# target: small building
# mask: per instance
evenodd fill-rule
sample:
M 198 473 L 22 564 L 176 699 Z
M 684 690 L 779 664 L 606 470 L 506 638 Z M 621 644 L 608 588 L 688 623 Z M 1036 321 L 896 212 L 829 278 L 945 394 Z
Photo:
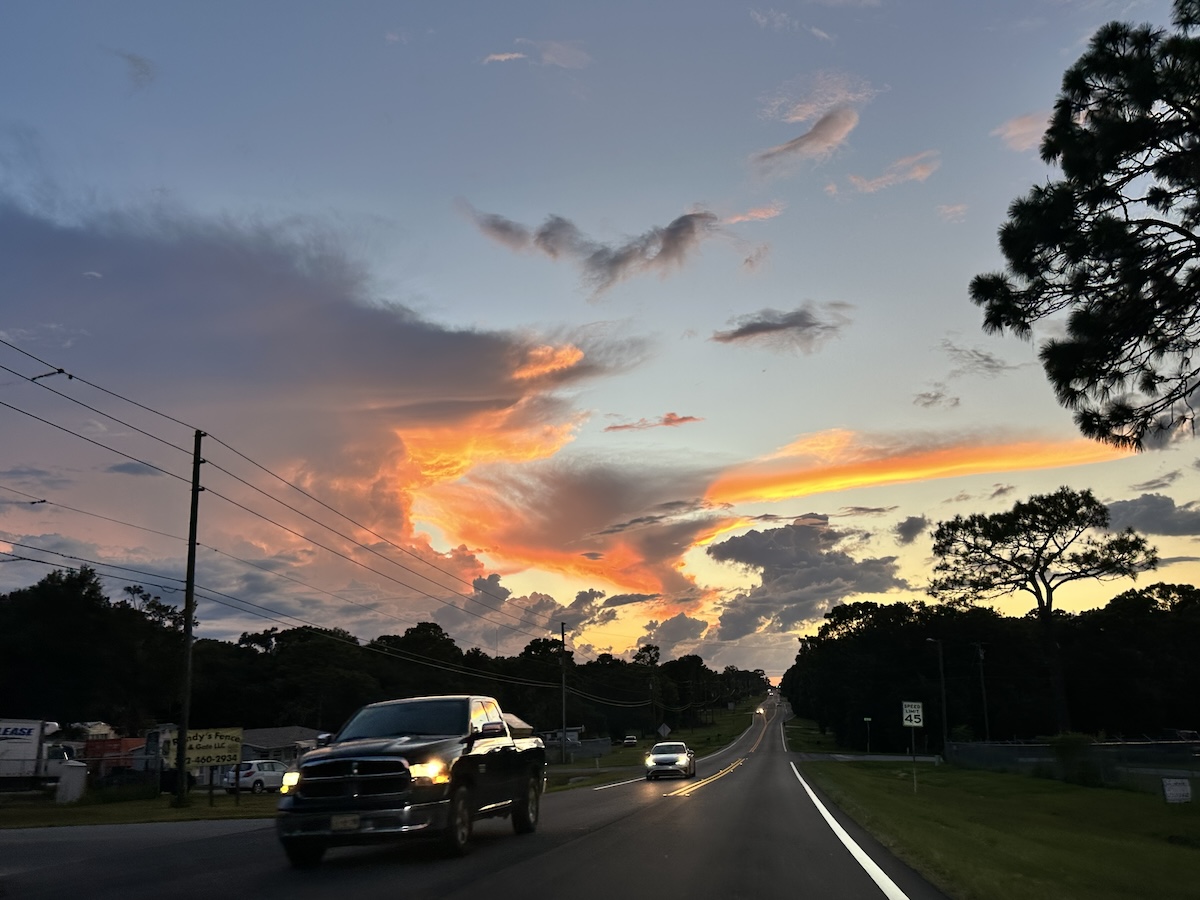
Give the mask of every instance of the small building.
M 315 746 L 316 740 L 321 731 L 301 726 L 286 726 L 270 728 L 245 729 L 243 733 L 242 760 L 263 759 L 277 760 L 292 766 L 302 753 Z

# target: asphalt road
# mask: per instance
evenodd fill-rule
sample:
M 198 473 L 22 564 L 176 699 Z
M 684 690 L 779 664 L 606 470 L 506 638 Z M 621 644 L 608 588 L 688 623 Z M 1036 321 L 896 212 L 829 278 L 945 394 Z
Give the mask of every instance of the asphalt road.
M 0 898 L 204 898 L 214 900 L 242 897 L 367 898 L 405 896 L 459 900 L 480 897 L 561 897 L 577 900 L 708 898 L 763 900 L 805 898 L 938 900 L 942 895 L 804 785 L 784 744 L 777 710 L 772 705 L 732 747 L 700 761 L 697 779 L 634 780 L 600 789 L 581 789 L 544 796 L 540 827 L 535 834 L 516 837 L 506 819 L 478 822 L 472 852 L 464 859 L 449 859 L 429 843 L 412 841 L 389 847 L 333 849 L 316 871 L 289 869 L 269 820 L 10 830 L 0 831 Z

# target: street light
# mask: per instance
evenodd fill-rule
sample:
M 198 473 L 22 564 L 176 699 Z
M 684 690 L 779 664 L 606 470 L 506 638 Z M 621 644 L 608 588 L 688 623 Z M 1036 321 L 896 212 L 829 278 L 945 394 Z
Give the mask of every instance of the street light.
M 927 638 L 926 641 L 936 643 L 938 652 L 939 670 L 941 693 L 941 711 L 943 742 L 943 755 L 945 754 L 948 741 L 946 693 L 944 670 L 943 644 L 941 639 L 931 638 Z
M 866 724 L 866 751 L 869 756 L 870 750 L 870 724 L 873 718 L 869 717 L 864 717 L 864 721 Z

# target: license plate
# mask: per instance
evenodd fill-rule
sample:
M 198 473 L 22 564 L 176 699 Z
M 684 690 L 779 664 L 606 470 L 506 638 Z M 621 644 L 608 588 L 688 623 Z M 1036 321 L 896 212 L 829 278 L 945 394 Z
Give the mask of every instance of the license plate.
M 356 831 L 359 827 L 359 815 L 355 814 L 346 814 L 342 815 L 332 815 L 330 821 L 330 830 L 336 832 Z

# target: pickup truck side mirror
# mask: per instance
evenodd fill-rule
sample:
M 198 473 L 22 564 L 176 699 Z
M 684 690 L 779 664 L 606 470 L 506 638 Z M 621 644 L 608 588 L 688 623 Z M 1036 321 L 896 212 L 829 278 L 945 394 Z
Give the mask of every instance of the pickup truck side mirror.
M 477 739 L 482 738 L 490 738 L 503 737 L 507 734 L 504 722 L 490 721 L 482 724 L 479 730 L 472 736 Z
M 331 742 L 333 735 L 330 733 L 319 733 L 316 739 L 316 746 L 321 747 L 326 746 Z

